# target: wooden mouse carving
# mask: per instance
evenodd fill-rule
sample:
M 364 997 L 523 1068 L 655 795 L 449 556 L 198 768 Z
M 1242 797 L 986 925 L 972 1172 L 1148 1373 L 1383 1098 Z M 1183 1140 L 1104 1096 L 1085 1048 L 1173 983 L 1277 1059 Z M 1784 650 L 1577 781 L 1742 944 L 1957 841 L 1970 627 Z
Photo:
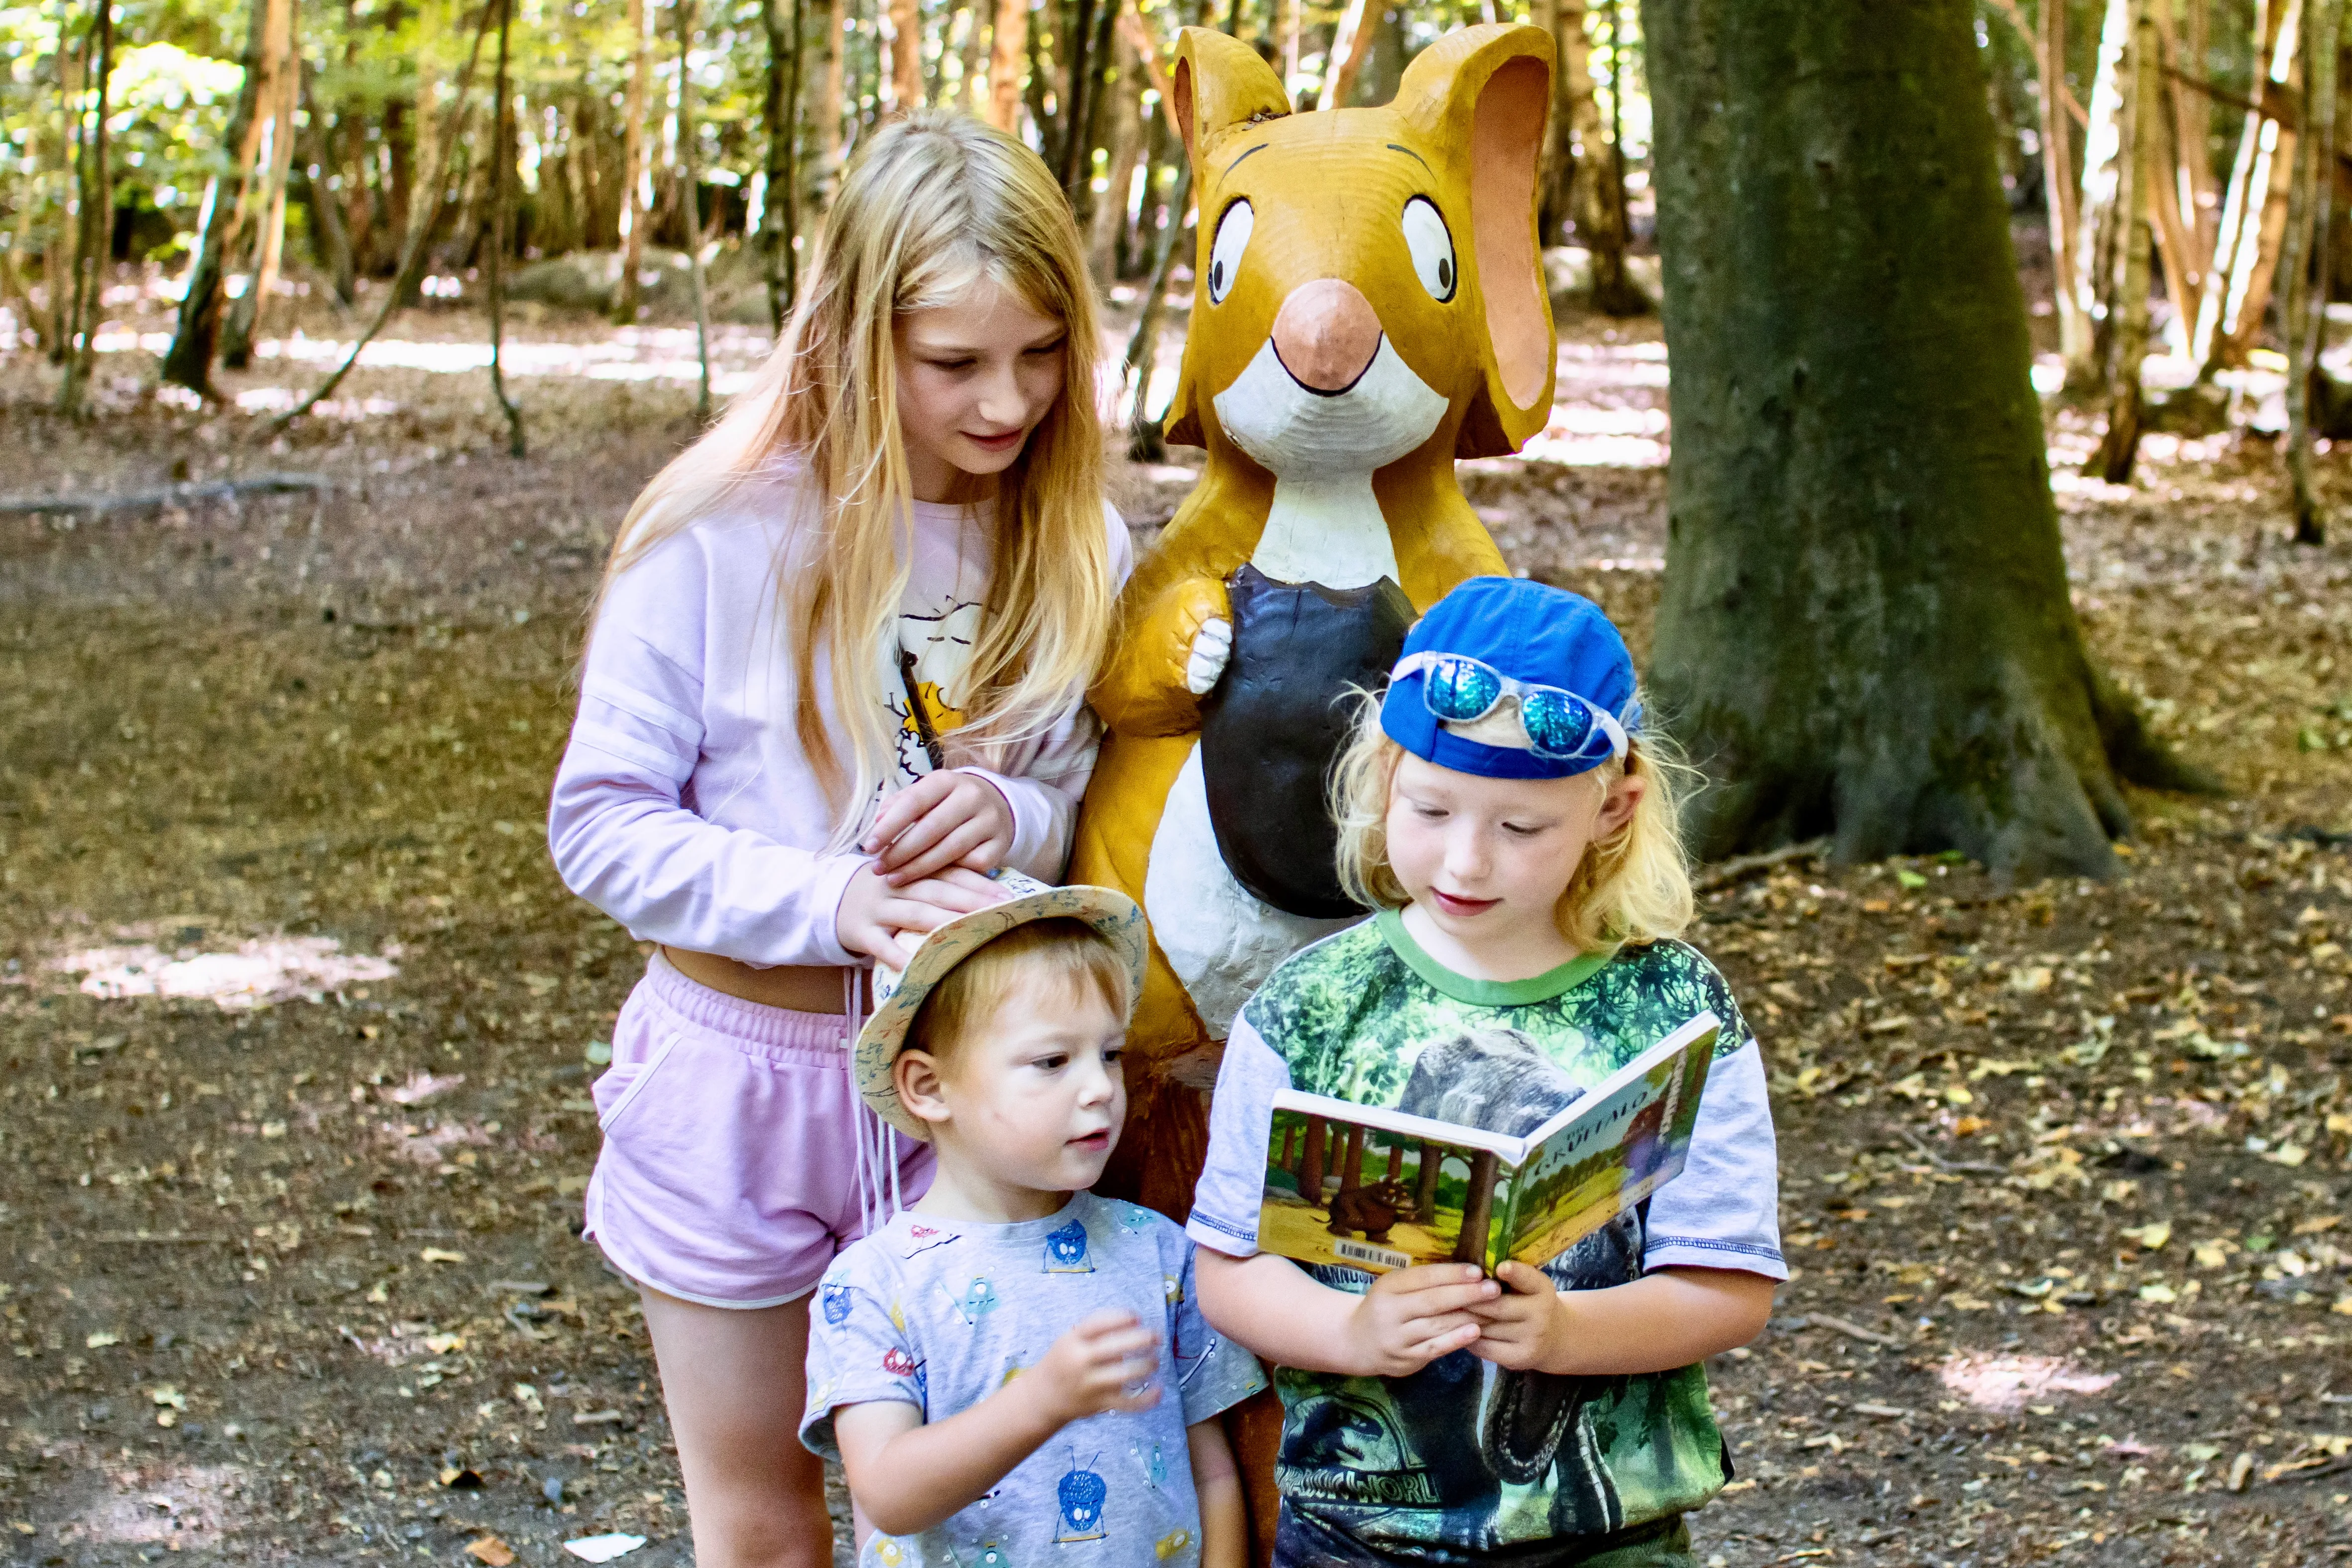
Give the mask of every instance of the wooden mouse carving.
M 1536 185 L 1554 47 L 1542 28 L 1489 24 L 1446 36 L 1413 58 L 1390 106 L 1294 115 L 1277 77 L 1250 48 L 1215 31 L 1185 28 L 1170 85 L 1201 196 L 1194 303 L 1168 437 L 1208 450 L 1203 477 L 1124 590 L 1117 643 L 1092 700 L 1109 729 L 1078 826 L 1071 879 L 1127 889 L 1151 919 L 1153 958 L 1130 1032 L 1130 1117 L 1109 1184 L 1181 1218 L 1205 1147 L 1205 1117 L 1194 1088 L 1208 1087 L 1234 1014 L 1282 958 L 1361 915 L 1337 889 L 1325 790 L 1349 685 L 1379 686 L 1412 620 L 1464 578 L 1505 571 L 1500 553 L 1457 489 L 1454 459 L 1510 453 L 1548 421 L 1556 345 L 1536 244 Z

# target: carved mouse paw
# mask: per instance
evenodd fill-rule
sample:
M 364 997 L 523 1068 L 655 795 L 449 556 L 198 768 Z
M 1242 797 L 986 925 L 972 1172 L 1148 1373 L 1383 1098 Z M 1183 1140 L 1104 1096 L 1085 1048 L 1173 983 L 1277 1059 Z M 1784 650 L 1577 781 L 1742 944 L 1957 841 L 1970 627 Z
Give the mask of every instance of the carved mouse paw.
M 1230 622 L 1222 618 L 1212 618 L 1203 623 L 1192 639 L 1185 668 L 1185 686 L 1194 696 L 1204 696 L 1213 689 L 1225 668 L 1232 653 L 1233 633 Z

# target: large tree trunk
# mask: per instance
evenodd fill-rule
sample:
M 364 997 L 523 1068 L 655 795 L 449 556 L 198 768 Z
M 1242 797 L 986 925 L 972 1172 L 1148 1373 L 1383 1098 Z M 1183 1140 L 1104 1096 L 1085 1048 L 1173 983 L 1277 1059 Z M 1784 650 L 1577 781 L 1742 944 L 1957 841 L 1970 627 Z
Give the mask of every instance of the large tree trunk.
M 627 0 L 626 25 L 634 53 L 625 95 L 620 273 L 614 303 L 614 321 L 624 325 L 634 324 L 637 316 L 646 232 L 650 220 L 647 182 L 646 118 L 650 109 L 650 82 L 653 68 L 652 43 L 645 0 Z
M 1670 474 L 1668 559 L 1655 640 L 1656 705 L 1714 777 L 1691 814 L 1695 851 L 1706 858 L 1832 833 L 1842 860 L 1956 847 L 2006 878 L 2112 869 L 2109 837 L 2130 830 L 2119 779 L 2177 785 L 2191 783 L 2092 663 L 2072 609 L 2048 478 L 2025 310 L 2009 237 L 1970 0 L 1880 7 L 1861 0 L 1644 0 L 1676 423 Z
M 2151 12 L 2153 0 L 2128 0 L 2127 47 L 2120 73 L 2126 104 L 2116 119 L 2119 150 L 2116 163 L 2116 241 L 2107 298 L 2112 301 L 2105 369 L 2108 415 L 2102 442 L 2086 468 L 2112 485 L 2129 482 L 2140 434 L 2142 368 L 2146 354 L 2149 313 L 2151 226 L 2148 191 L 2153 180 L 2158 109 L 2157 37 Z
M 2324 332 L 2329 267 L 2328 247 L 2336 174 L 2336 67 L 2341 0 L 2314 0 L 2310 21 L 2308 84 L 2284 264 L 2288 277 L 2281 324 L 2289 353 L 2287 403 L 2289 416 L 2288 455 L 2296 542 L 2320 546 L 2326 542 L 2325 518 L 2311 469 L 2310 395 Z
M 160 367 L 161 379 L 211 397 L 216 396 L 210 379 L 219 334 L 224 277 L 229 256 L 243 254 L 251 164 L 249 153 L 241 151 L 235 164 L 215 181 L 200 228 L 195 257 L 184 289 L 173 337 Z M 269 0 L 250 0 L 243 81 L 224 137 L 224 146 L 246 150 L 261 108 L 262 67 L 268 35 Z
M 295 6 L 292 0 L 271 0 L 268 9 L 261 104 L 262 137 L 255 157 L 261 182 L 254 205 L 257 225 L 247 288 L 229 309 L 221 347 L 222 363 L 229 369 L 244 369 L 249 364 L 255 329 L 276 281 L 282 256 L 287 190 L 291 162 L 299 79 L 295 48 Z
M 56 403 L 60 413 L 79 416 L 95 365 L 95 343 L 112 227 L 111 172 L 109 153 L 110 92 L 114 45 L 113 0 L 96 0 L 88 55 L 93 61 L 89 129 L 80 139 L 75 204 L 76 226 L 70 312 L 66 331 L 60 334 L 65 351 L 64 374 Z M 78 116 L 85 111 L 78 100 L 74 107 Z

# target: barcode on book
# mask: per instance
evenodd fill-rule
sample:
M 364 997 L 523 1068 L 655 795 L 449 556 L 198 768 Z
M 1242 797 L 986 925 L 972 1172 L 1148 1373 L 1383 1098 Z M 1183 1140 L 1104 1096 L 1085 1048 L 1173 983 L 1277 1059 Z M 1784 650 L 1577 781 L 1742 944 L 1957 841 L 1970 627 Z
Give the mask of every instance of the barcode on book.
M 1410 1266 L 1412 1259 L 1405 1254 L 1346 1239 L 1332 1242 L 1333 1249 L 1338 1256 L 1351 1261 L 1377 1264 L 1386 1268 L 1402 1269 Z

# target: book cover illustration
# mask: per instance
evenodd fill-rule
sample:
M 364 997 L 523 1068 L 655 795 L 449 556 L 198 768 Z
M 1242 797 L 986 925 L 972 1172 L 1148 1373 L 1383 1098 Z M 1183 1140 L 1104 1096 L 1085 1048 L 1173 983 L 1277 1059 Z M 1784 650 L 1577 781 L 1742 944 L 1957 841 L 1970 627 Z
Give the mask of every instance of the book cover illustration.
M 1288 1089 L 1276 1095 L 1258 1237 L 1260 1247 L 1300 1261 L 1380 1272 L 1421 1264 L 1462 1260 L 1492 1269 L 1507 1258 L 1540 1267 L 1637 1204 L 1682 1170 L 1720 1025 L 1709 1012 L 1684 1026 L 1589 1092 L 1579 1088 L 1525 1035 L 1511 1029 L 1469 1031 L 1423 1049 L 1396 1108 L 1376 1108 Z

